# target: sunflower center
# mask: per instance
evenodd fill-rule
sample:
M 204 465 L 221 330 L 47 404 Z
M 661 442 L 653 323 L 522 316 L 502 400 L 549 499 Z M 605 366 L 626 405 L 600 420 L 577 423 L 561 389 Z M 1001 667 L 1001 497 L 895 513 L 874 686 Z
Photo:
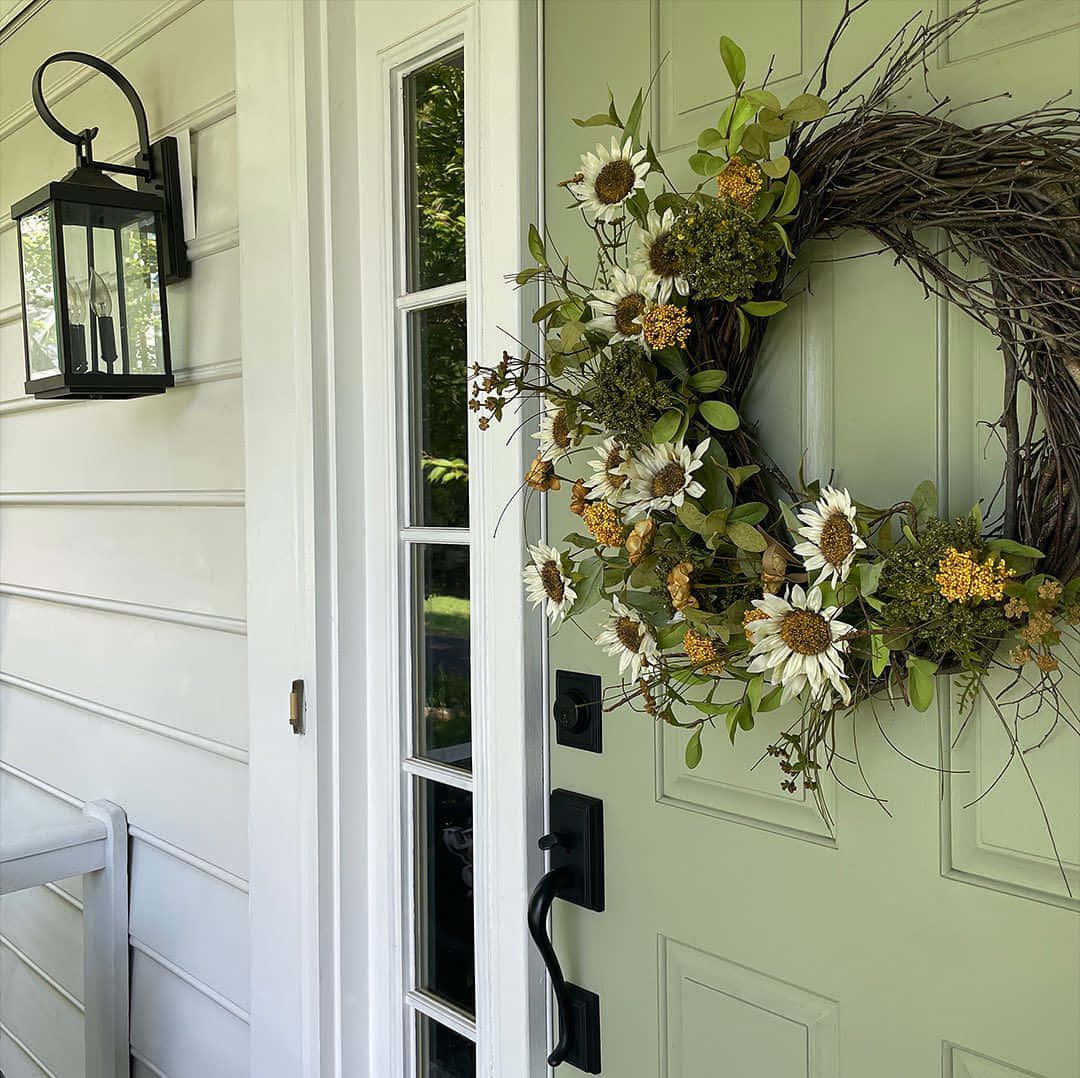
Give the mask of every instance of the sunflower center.
M 615 626 L 615 634 L 622 645 L 628 650 L 635 653 L 638 651 L 641 641 L 641 632 L 638 622 L 630 617 L 624 616 L 619 618 Z
M 540 575 L 546 594 L 553 602 L 561 602 L 565 592 L 565 587 L 560 569 L 555 560 L 548 560 L 541 568 Z
M 825 652 L 832 642 L 830 626 L 825 617 L 813 611 L 797 609 L 785 615 L 780 625 L 780 635 L 786 645 L 793 651 L 803 655 L 816 655 Z
M 654 496 L 671 496 L 682 490 L 686 483 L 686 475 L 681 465 L 672 461 L 655 473 L 651 485 L 651 490 Z
M 670 233 L 666 232 L 658 237 L 649 248 L 648 259 L 650 270 L 659 277 L 673 277 L 679 272 L 680 266 L 673 239 Z
M 633 166 L 625 159 L 619 158 L 604 165 L 597 174 L 594 186 L 599 201 L 608 205 L 617 204 L 626 198 L 634 188 L 636 176 Z
M 828 562 L 833 565 L 840 565 L 851 552 L 854 547 L 851 524 L 847 516 L 841 513 L 835 513 L 826 520 L 822 528 L 820 544 L 820 550 Z
M 560 409 L 555 415 L 552 422 L 551 437 L 552 442 L 560 449 L 565 449 L 569 447 L 570 443 L 570 435 L 569 426 L 565 412 Z
M 614 445 L 609 452 L 604 463 L 604 469 L 606 477 L 611 487 L 617 491 L 628 480 L 625 475 L 618 473 L 613 469 L 621 467 L 624 462 L 623 451 L 618 445 Z
M 638 293 L 632 293 L 621 298 L 615 306 L 614 319 L 617 331 L 628 336 L 632 336 L 641 332 L 641 326 L 638 320 L 645 308 L 646 302 L 644 296 Z

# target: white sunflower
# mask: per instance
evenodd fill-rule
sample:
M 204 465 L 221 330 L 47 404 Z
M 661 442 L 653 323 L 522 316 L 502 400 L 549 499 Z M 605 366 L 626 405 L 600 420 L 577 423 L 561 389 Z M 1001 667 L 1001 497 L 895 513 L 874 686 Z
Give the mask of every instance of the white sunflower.
M 644 148 L 634 152 L 632 141 L 629 137 L 620 145 L 617 135 L 612 137 L 609 149 L 602 144 L 597 144 L 595 152 L 581 155 L 581 177 L 568 185 L 571 192 L 578 200 L 581 207 L 603 221 L 610 221 L 623 217 L 625 201 L 643 186 L 649 167 Z
M 597 458 L 588 462 L 593 473 L 584 481 L 589 489 L 588 499 L 602 499 L 613 505 L 619 505 L 624 501 L 629 481 L 627 471 L 631 457 L 629 451 L 613 437 L 608 437 L 596 447 Z
M 770 683 L 783 685 L 781 700 L 786 703 L 796 697 L 809 685 L 812 699 L 827 711 L 835 705 L 834 692 L 845 706 L 852 700 L 844 669 L 844 658 L 849 646 L 845 636 L 852 631 L 852 626 L 839 620 L 840 607 L 822 608 L 822 592 L 816 585 L 808 592 L 796 584 L 786 599 L 778 595 L 768 595 L 752 603 L 766 617 L 747 622 L 746 631 L 752 645 L 748 670 L 752 673 L 764 672 Z
M 612 344 L 621 341 L 633 341 L 644 345 L 641 315 L 655 300 L 658 281 L 649 273 L 640 275 L 615 267 L 610 272 L 611 289 L 596 289 L 592 294 L 589 304 L 594 316 L 588 326 L 608 335 Z
M 672 232 L 675 220 L 674 210 L 668 208 L 661 217 L 654 209 L 649 211 L 645 228 L 636 225 L 635 232 L 637 245 L 631 268 L 641 275 L 650 274 L 658 280 L 658 302 L 667 304 L 673 290 L 683 296 L 689 295 L 689 285 L 681 270 L 678 258 L 675 253 Z
M 620 676 L 629 672 L 630 679 L 635 682 L 655 665 L 658 653 L 658 645 L 648 626 L 637 612 L 624 604 L 617 598 L 613 598 L 611 611 L 596 641 L 610 656 L 618 656 Z
M 523 575 L 527 588 L 527 598 L 536 606 L 542 602 L 546 602 L 546 613 L 553 626 L 559 623 L 566 615 L 577 597 L 571 578 L 565 568 L 559 551 L 553 547 L 540 543 L 528 547 L 532 563 L 526 565 Z
M 542 460 L 554 461 L 568 454 L 572 446 L 574 433 L 564 409 L 546 407 L 540 421 L 540 430 L 532 436 L 539 440 L 539 455 Z
M 628 465 L 629 483 L 625 498 L 630 507 L 630 517 L 642 516 L 654 511 L 671 510 L 681 508 L 686 497 L 697 498 L 706 492 L 704 486 L 693 478 L 693 473 L 703 465 L 703 456 L 711 440 L 705 438 L 693 452 L 682 440 L 644 447 L 636 453 Z
M 794 552 L 803 558 L 807 571 L 822 570 L 819 581 L 830 580 L 843 582 L 848 576 L 857 551 L 865 548 L 866 544 L 859 535 L 855 525 L 856 511 L 847 489 L 840 491 L 830 486 L 825 488 L 814 507 L 798 513 L 805 526 L 797 530 L 807 540 L 794 546 Z

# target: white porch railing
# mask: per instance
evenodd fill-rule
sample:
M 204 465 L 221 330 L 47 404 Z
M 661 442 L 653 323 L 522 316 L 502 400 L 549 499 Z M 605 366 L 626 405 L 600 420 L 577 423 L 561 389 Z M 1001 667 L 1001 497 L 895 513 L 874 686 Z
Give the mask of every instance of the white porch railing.
M 86 1078 L 130 1078 L 129 1052 L 128 851 L 127 819 L 123 810 L 109 801 L 87 802 L 82 819 L 67 826 L 37 831 L 17 840 L 0 845 L 0 895 L 76 876 L 83 875 L 84 985 Z

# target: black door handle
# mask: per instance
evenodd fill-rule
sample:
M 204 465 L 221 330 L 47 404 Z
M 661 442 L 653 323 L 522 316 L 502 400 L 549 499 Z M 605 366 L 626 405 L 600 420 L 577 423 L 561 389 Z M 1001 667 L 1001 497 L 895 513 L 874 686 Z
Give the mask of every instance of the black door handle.
M 548 1064 L 553 1068 L 567 1061 L 585 1073 L 600 1074 L 600 1027 L 599 996 L 566 980 L 547 928 L 548 919 L 555 897 L 595 911 L 604 910 L 603 857 L 603 806 L 600 800 L 564 790 L 553 790 L 550 796 L 551 833 L 540 839 L 540 848 L 551 853 L 551 868 L 538 882 L 529 900 L 527 920 L 530 934 L 546 967 L 555 997 L 558 1013 L 558 1040 L 548 1057 Z
M 557 1002 L 559 1037 L 547 1060 L 549 1065 L 555 1067 L 567 1060 L 570 1036 L 568 1021 L 570 1002 L 567 986 L 557 955 L 547 930 L 547 922 L 554 899 L 569 890 L 572 880 L 572 870 L 565 865 L 548 872 L 540 879 L 530 898 L 528 909 L 528 925 L 530 933 L 545 965 Z

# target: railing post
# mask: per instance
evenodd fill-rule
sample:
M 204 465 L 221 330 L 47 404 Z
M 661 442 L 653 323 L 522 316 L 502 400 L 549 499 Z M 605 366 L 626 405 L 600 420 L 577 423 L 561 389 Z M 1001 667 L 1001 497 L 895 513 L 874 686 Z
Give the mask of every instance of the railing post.
M 104 822 L 107 832 L 104 868 L 85 874 L 83 888 L 86 1078 L 130 1078 L 129 1027 L 129 931 L 128 836 L 126 815 L 120 807 L 108 801 L 95 801 L 85 804 L 84 815 Z

